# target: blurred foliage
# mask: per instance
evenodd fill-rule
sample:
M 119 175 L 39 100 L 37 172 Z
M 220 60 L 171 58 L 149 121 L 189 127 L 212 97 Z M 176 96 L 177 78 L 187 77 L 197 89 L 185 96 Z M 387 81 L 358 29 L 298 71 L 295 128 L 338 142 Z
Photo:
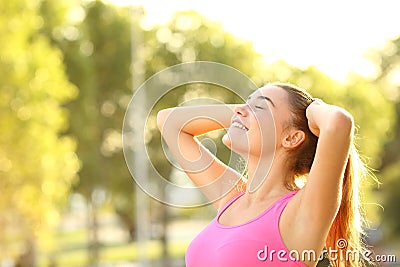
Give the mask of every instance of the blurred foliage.
M 400 250 L 400 245 L 398 241 L 400 234 L 400 226 L 399 221 L 400 217 L 400 194 L 396 191 L 400 186 L 400 95 L 400 37 L 390 40 L 388 40 L 384 48 L 377 51 L 371 51 L 369 55 L 376 68 L 376 76 L 373 82 L 383 88 L 386 96 L 393 104 L 395 108 L 395 123 L 393 132 L 394 134 L 384 141 L 384 152 L 380 168 L 383 185 L 378 192 L 382 200 L 384 209 L 381 216 L 384 241 L 395 243 L 396 241 L 397 250 Z
M 150 26 L 143 24 L 144 11 L 140 8 L 119 8 L 96 1 L 62 0 L 25 1 L 20 0 L 0 3 L 0 39 L 2 46 L 0 53 L 0 117 L 0 184 L 3 192 L 0 196 L 0 244 L 9 239 L 22 239 L 43 223 L 56 222 L 59 212 L 58 206 L 71 188 L 85 197 L 89 205 L 95 208 L 107 204 L 118 214 L 133 238 L 135 231 L 134 183 L 123 159 L 121 136 L 122 122 L 134 88 L 155 73 L 175 64 L 199 60 L 206 60 L 223 63 L 240 70 L 260 86 L 273 81 L 291 82 L 305 88 L 324 101 L 345 107 L 352 113 L 359 128 L 358 141 L 360 152 L 367 157 L 370 166 L 381 171 L 377 176 L 385 183 L 382 199 L 387 207 L 384 217 L 384 231 L 398 237 L 400 233 L 396 216 L 400 200 L 394 190 L 399 186 L 398 171 L 400 166 L 399 137 L 399 82 L 393 83 L 399 75 L 400 39 L 392 41 L 385 50 L 374 55 L 377 71 L 377 77 L 367 78 L 352 73 L 346 83 L 339 83 L 313 67 L 301 69 L 280 61 L 267 65 L 262 56 L 255 52 L 250 42 L 241 40 L 222 30 L 220 24 L 210 21 L 193 11 L 179 12 L 165 25 Z M 193 84 L 174 89 L 160 99 L 148 119 L 146 141 L 152 162 L 164 177 L 172 180 L 173 168 L 160 151 L 160 135 L 155 125 L 155 115 L 158 110 L 188 102 L 200 97 L 206 97 L 227 103 L 238 103 L 240 99 L 216 86 Z M 165 212 L 166 206 L 152 201 L 150 221 L 166 221 L 166 216 L 194 216 L 199 209 L 180 210 L 169 208 L 169 215 Z M 218 156 L 227 161 L 230 152 L 220 143 L 221 132 L 209 136 L 215 139 L 218 146 Z M 374 223 L 381 222 L 377 212 L 371 218 Z M 367 200 L 372 199 L 371 189 L 366 187 Z M 73 182 L 79 168 L 79 181 Z M 148 88 L 148 95 L 157 93 Z M 5 251 L 0 247 L 0 256 Z
M 34 242 L 36 234 L 41 233 L 58 222 L 60 209 L 69 192 L 70 186 L 75 182 L 80 163 L 75 153 L 76 143 L 72 138 L 64 135 L 69 123 L 68 113 L 63 105 L 77 96 L 78 90 L 66 78 L 62 52 L 50 44 L 49 39 L 37 33 L 43 24 L 43 18 L 39 15 L 39 1 L 2 1 L 0 5 L 0 127 L 0 187 L 2 192 L 0 196 L 0 257 L 19 252 L 10 244 L 17 240 L 22 242 L 28 239 L 31 247 L 35 247 Z
M 166 67 L 185 61 L 202 60 L 214 60 L 237 68 L 249 75 L 255 72 L 254 62 L 261 60 L 261 56 L 255 53 L 250 42 L 245 42 L 223 31 L 218 23 L 213 23 L 193 12 L 184 12 L 173 17 L 168 25 L 146 30 L 140 29 L 140 10 L 118 9 L 98 1 L 92 1 L 72 8 L 75 14 L 80 13 L 84 14 L 80 23 L 54 19 L 45 20 L 44 31 L 63 52 L 69 79 L 80 89 L 79 97 L 67 106 L 71 115 L 71 126 L 69 131 L 78 141 L 77 153 L 83 165 L 79 173 L 80 180 L 75 189 L 84 195 L 90 201 L 96 188 L 106 188 L 113 206 L 132 232 L 134 231 L 134 204 L 132 200 L 133 184 L 123 158 L 121 143 L 121 130 L 124 113 L 132 93 L 132 84 L 130 70 L 134 72 L 133 79 L 147 78 Z M 141 43 L 133 41 L 133 53 L 138 56 L 144 65 L 143 69 L 135 62 L 131 67 L 131 50 L 130 35 L 132 14 L 135 30 L 140 32 Z M 183 93 L 178 91 L 172 93 L 164 99 L 158 108 L 177 105 L 189 95 L 184 92 L 192 91 L 185 89 Z M 159 151 L 160 134 L 155 126 L 155 112 L 149 120 L 152 138 L 149 144 L 149 151 Z M 46 18 L 62 11 L 58 5 L 53 5 L 54 1 L 44 1 L 42 7 L 43 13 Z M 171 166 L 167 161 L 156 158 L 152 160 L 167 178 L 170 174 Z M 214 91 L 223 100 L 230 102 L 222 92 Z M 197 92 L 205 97 L 210 89 Z

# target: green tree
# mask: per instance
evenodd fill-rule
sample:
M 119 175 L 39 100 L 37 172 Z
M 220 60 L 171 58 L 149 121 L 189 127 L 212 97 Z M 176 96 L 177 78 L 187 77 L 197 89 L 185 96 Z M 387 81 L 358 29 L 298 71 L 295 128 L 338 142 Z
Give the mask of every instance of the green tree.
M 65 199 L 75 179 L 80 164 L 75 153 L 76 144 L 73 139 L 64 134 L 68 126 L 68 113 L 63 104 L 77 96 L 78 91 L 66 78 L 61 51 L 51 45 L 48 38 L 38 34 L 43 24 L 43 20 L 38 11 L 39 1 L 2 1 L 0 5 L 0 42 L 2 46 L 0 53 L 0 186 L 2 191 L 0 198 L 0 258 L 13 256 L 21 249 L 20 242 L 28 242 L 24 256 L 20 259 L 22 266 L 34 266 L 34 253 L 36 245 L 36 235 L 45 232 L 57 223 L 59 215 L 58 211 Z
M 121 135 L 122 123 L 125 109 L 130 97 L 130 18 L 129 9 L 118 9 L 98 1 L 70 3 L 66 1 L 60 1 L 61 5 L 52 1 L 43 1 L 41 9 L 43 14 L 46 18 L 46 26 L 44 31 L 63 52 L 69 80 L 79 88 L 80 96 L 66 106 L 71 114 L 69 133 L 75 137 L 78 142 L 77 153 L 82 163 L 82 167 L 79 173 L 80 178 L 74 189 L 86 198 L 90 213 L 89 261 L 93 264 L 97 264 L 99 251 L 97 210 L 107 201 L 101 197 L 104 193 L 111 198 L 116 210 L 132 234 L 134 225 L 130 218 L 134 212 L 132 208 L 133 184 L 126 166 L 121 150 Z M 59 18 L 53 18 L 53 13 L 60 14 Z M 124 192 L 121 197 L 120 191 Z

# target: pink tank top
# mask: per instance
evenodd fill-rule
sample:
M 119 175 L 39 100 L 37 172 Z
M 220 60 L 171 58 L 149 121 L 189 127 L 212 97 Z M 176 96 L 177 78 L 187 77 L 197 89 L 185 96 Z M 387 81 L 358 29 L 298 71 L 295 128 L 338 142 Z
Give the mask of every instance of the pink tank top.
M 272 266 L 277 267 L 286 266 L 306 266 L 305 264 L 294 259 L 296 255 L 289 252 L 282 240 L 278 225 L 281 214 L 289 201 L 298 191 L 293 191 L 283 196 L 276 201 L 261 214 L 245 223 L 233 226 L 225 226 L 220 224 L 218 220 L 222 213 L 236 200 L 245 193 L 240 193 L 229 201 L 218 213 L 211 223 L 192 241 L 187 250 L 186 257 L 186 267 L 217 267 Z

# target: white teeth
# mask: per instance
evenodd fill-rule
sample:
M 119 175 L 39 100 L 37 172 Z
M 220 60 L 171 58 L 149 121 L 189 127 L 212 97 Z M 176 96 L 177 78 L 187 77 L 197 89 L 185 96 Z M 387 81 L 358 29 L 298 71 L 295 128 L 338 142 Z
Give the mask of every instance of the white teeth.
M 236 122 L 234 122 L 233 121 L 232 126 L 237 127 L 243 130 L 247 130 L 246 127 L 241 124 L 242 123 Z

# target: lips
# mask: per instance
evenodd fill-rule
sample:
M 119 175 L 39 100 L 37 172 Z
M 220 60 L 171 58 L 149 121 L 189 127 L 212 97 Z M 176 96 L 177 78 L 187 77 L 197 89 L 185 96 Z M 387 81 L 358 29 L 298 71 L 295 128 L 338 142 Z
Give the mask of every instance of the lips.
M 242 123 L 240 119 L 236 118 L 232 121 L 232 122 L 231 126 L 236 127 L 240 129 L 248 131 L 249 129 Z

